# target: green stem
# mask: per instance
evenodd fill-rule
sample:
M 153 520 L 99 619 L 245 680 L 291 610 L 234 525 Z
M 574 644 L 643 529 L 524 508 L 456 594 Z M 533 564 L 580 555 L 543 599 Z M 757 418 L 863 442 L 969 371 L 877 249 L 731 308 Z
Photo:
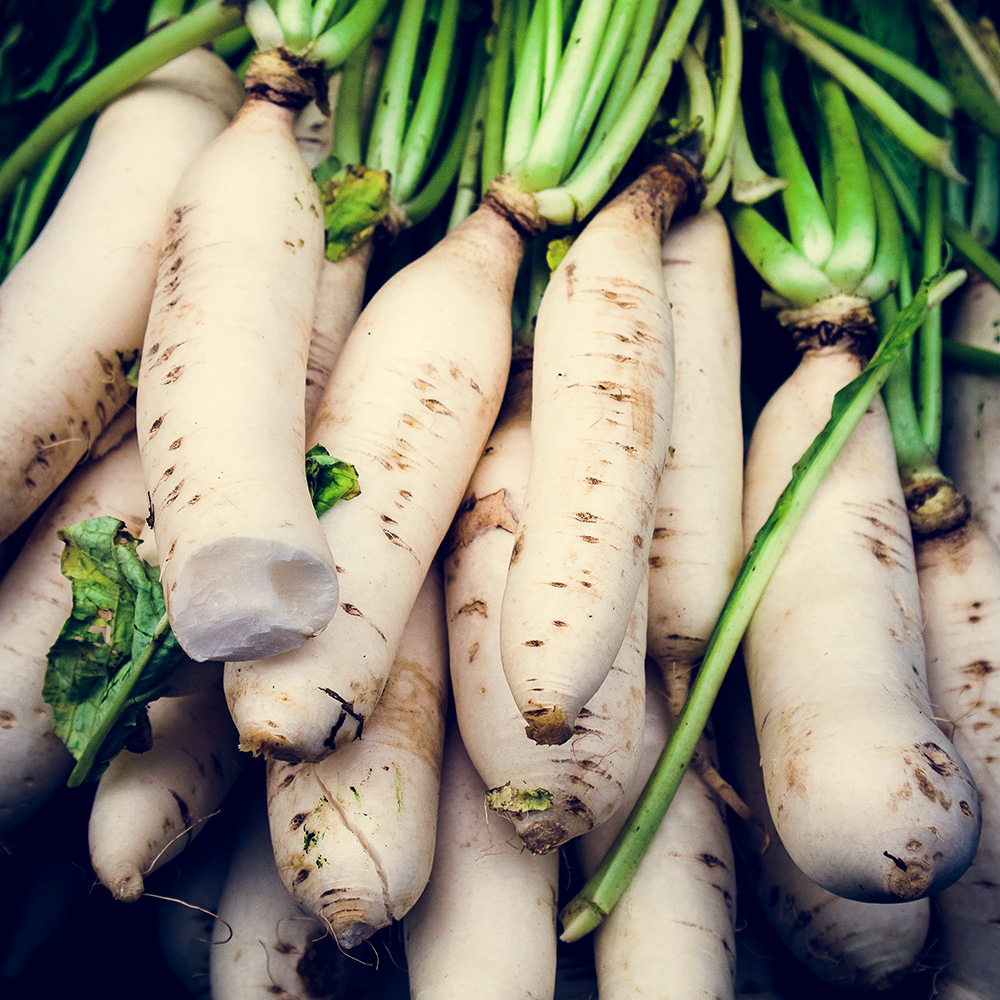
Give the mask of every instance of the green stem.
M 976 165 L 972 204 L 970 215 L 970 229 L 977 242 L 984 247 L 992 246 L 996 241 L 1000 224 L 1000 141 L 982 132 L 977 132 L 975 137 L 976 145 Z
M 731 136 L 732 151 L 731 194 L 734 201 L 744 204 L 752 204 L 761 201 L 786 188 L 787 182 L 784 178 L 771 176 L 762 169 L 754 157 L 747 133 L 741 104 L 738 104 L 736 121 Z M 712 188 L 715 183 L 715 178 L 709 183 Z
M 866 153 L 878 167 L 889 184 L 900 212 L 910 231 L 919 237 L 922 231 L 922 224 L 919 207 L 916 195 L 903 178 L 885 147 L 884 136 L 879 134 L 879 128 L 861 107 L 856 117 L 856 122 Z
M 688 42 L 684 48 L 678 61 L 684 76 L 685 86 L 685 96 L 687 100 L 687 117 L 691 122 L 700 121 L 699 129 L 707 139 L 713 133 L 715 122 L 715 102 L 713 90 L 708 78 L 707 67 L 702 57 L 694 46 Z
M 954 114 L 956 105 L 950 90 L 939 81 L 895 52 L 803 5 L 783 2 L 783 0 L 764 0 L 768 4 L 784 16 L 798 22 L 818 35 L 900 83 L 942 116 L 950 119 Z
M 965 182 L 964 178 L 952 162 L 950 143 L 925 128 L 914 118 L 882 87 L 843 54 L 801 26 L 777 13 L 774 9 L 761 2 L 754 2 L 752 6 L 754 11 L 771 30 L 804 53 L 841 83 L 915 156 L 932 169 L 944 175 Z
M 85 781 L 94 763 L 105 740 L 115 725 L 127 705 L 132 692 L 148 662 L 163 642 L 171 633 L 168 617 L 165 613 L 155 626 L 148 642 L 138 657 L 124 668 L 128 672 L 124 682 L 115 690 L 111 701 L 106 705 L 101 723 L 83 749 L 79 758 L 67 781 L 67 787 L 77 787 Z
M 765 44 L 761 77 L 763 114 L 777 174 L 787 181 L 782 198 L 791 241 L 811 263 L 820 268 L 824 265 L 833 249 L 834 231 L 822 199 L 792 126 L 782 92 L 781 69 L 785 61 L 775 39 L 768 39 Z
M 184 53 L 207 43 L 241 23 L 242 6 L 225 0 L 210 0 L 145 38 L 78 88 L 43 120 L 0 166 L 0 202 L 4 201 L 22 175 L 48 153 L 60 139 L 145 76 Z
M 709 179 L 713 177 L 721 166 L 729 147 L 729 139 L 733 129 L 737 113 L 743 64 L 742 29 L 738 0 L 722 0 L 723 13 L 722 58 L 722 76 L 717 105 L 715 125 L 711 135 L 711 143 L 702 174 Z
M 917 409 L 924 440 L 931 453 L 937 455 L 940 445 L 943 399 L 942 372 L 942 323 L 940 310 L 930 310 L 924 321 L 918 340 Z M 925 192 L 924 235 L 922 249 L 922 276 L 929 281 L 941 269 L 943 253 L 943 179 L 931 171 L 927 176 Z
M 428 65 L 403 143 L 398 173 L 394 179 L 394 197 L 401 202 L 412 197 L 425 170 L 442 114 L 450 68 L 459 55 L 454 52 L 460 9 L 460 0 L 443 0 Z
M 621 897 L 661 823 L 678 788 L 706 724 L 717 693 L 755 609 L 791 537 L 830 467 L 885 381 L 891 365 L 915 329 L 930 301 L 939 302 L 965 279 L 961 272 L 943 278 L 930 288 L 923 288 L 914 303 L 902 315 L 861 375 L 836 395 L 831 418 L 795 467 L 791 479 L 749 549 L 707 645 L 703 662 L 685 705 L 648 782 L 607 854 L 586 884 L 561 912 L 564 941 L 575 941 L 596 928 Z
M 524 42 L 518 53 L 504 143 L 503 172 L 507 173 L 526 156 L 536 129 L 543 100 L 543 89 L 547 66 L 546 27 L 547 3 L 540 2 L 535 4 Z
M 870 173 L 876 213 L 878 243 L 874 261 L 867 274 L 854 293 L 870 303 L 880 302 L 899 285 L 901 265 L 906 253 L 905 236 L 894 196 L 887 181 L 877 166 L 873 164 Z
M 957 342 L 946 338 L 943 342 L 943 355 L 946 362 L 950 362 L 967 369 L 991 376 L 1000 376 L 1000 352 L 993 351 Z
M 370 37 L 354 50 L 343 66 L 337 88 L 336 104 L 333 110 L 333 130 L 332 153 L 341 164 L 363 164 L 362 119 L 362 103 L 372 41 Z
M 496 32 L 489 72 L 489 82 L 482 151 L 482 161 L 480 177 L 481 193 L 485 193 L 493 179 L 502 173 L 503 163 L 504 124 L 507 116 L 509 79 L 513 40 L 514 15 L 512 3 L 502 4 L 500 19 Z
M 957 252 L 963 257 L 993 285 L 1000 290 L 1000 261 L 987 250 L 975 239 L 970 231 L 951 220 L 945 219 L 944 224 L 944 234 Z
M 306 47 L 313 37 L 312 28 L 312 0 L 275 0 L 275 14 L 284 34 L 286 46 L 292 51 L 296 52 Z
M 373 33 L 380 20 L 389 0 L 358 0 L 349 11 L 332 26 L 321 34 L 303 54 L 307 57 L 320 63 L 330 72 L 341 66 L 359 44 Z

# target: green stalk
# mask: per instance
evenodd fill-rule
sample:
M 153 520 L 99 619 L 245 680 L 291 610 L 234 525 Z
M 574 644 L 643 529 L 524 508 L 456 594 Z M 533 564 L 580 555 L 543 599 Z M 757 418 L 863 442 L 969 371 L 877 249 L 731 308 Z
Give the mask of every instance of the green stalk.
M 946 219 L 943 226 L 944 234 L 955 249 L 962 256 L 994 286 L 1000 289 L 1000 261 L 975 239 L 970 231 L 951 220 Z
M 447 227 L 449 232 L 462 222 L 474 209 L 480 195 L 479 178 L 480 162 L 483 140 L 483 127 L 488 91 L 486 73 L 478 88 L 479 90 L 459 169 L 457 189 Z
M 972 206 L 970 214 L 970 230 L 976 241 L 984 247 L 992 246 L 996 241 L 1000 224 L 1000 141 L 979 131 L 976 135 L 976 164 Z
M 943 402 L 942 369 L 942 323 L 940 310 L 930 310 L 920 331 L 919 342 L 917 380 L 917 411 L 925 443 L 932 454 L 937 455 L 940 445 Z M 927 175 L 925 194 L 924 232 L 922 248 L 922 273 L 925 280 L 940 272 L 943 255 L 943 182 L 940 176 L 932 172 Z
M 712 178 L 721 166 L 729 147 L 729 139 L 736 119 L 743 66 L 742 29 L 738 0 L 722 0 L 723 13 L 722 58 L 722 76 L 716 113 L 715 126 L 711 133 L 711 143 L 702 173 L 707 178 Z
M 366 75 L 371 51 L 372 38 L 370 37 L 354 50 L 343 66 L 337 88 L 336 104 L 333 110 L 333 130 L 332 153 L 342 164 L 363 164 L 362 115 L 362 105 Z
M 164 640 L 171 635 L 168 617 L 165 613 L 155 627 L 148 642 L 136 659 L 123 668 L 127 673 L 121 684 L 116 688 L 117 677 L 111 681 L 112 698 L 106 709 L 101 723 L 82 752 L 67 781 L 67 787 L 77 787 L 85 781 L 105 740 L 115 725 L 126 706 L 133 690 L 147 664 Z
M 543 1 L 535 4 L 524 42 L 516 61 L 515 77 L 503 146 L 504 152 L 503 173 L 508 172 L 526 156 L 536 129 L 543 100 L 543 90 L 547 64 L 546 25 L 547 5 Z
M 922 224 L 918 202 L 914 192 L 903 179 L 885 148 L 883 137 L 878 134 L 877 127 L 864 110 L 859 108 L 856 122 L 866 153 L 878 167 L 889 184 L 903 219 L 914 234 L 918 236 L 922 233 Z
M 216 37 L 238 26 L 242 18 L 242 6 L 229 0 L 209 0 L 188 13 L 145 38 L 79 87 L 43 120 L 0 166 L 0 202 L 4 201 L 23 174 L 42 159 L 63 137 L 127 89 L 155 70 L 188 51 L 210 42 Z
M 553 223 L 567 225 L 588 215 L 607 192 L 641 139 L 656 109 L 702 5 L 702 0 L 678 0 L 655 48 L 628 102 L 603 139 L 592 137 L 581 157 L 581 164 L 560 187 L 536 194 L 536 201 L 542 214 Z
M 782 93 L 781 68 L 784 62 L 775 39 L 768 39 L 765 44 L 761 76 L 763 114 L 777 173 L 787 181 L 782 198 L 791 241 L 811 263 L 820 268 L 824 265 L 833 249 L 834 231 L 821 196 L 794 132 Z
M 388 0 L 357 0 L 348 13 L 320 35 L 315 40 L 303 54 L 308 58 L 320 63 L 329 71 L 339 68 L 362 41 L 373 33 L 388 4 Z
M 581 94 L 585 92 L 588 80 L 593 72 L 611 13 L 611 0 L 582 0 L 571 35 L 561 59 L 555 85 L 542 111 L 527 155 L 510 173 L 526 191 L 540 191 L 554 186 L 562 180 L 567 170 L 567 160 Z
M 830 138 L 834 176 L 836 212 L 834 246 L 822 270 L 844 293 L 851 294 L 867 273 L 874 259 L 876 234 L 875 208 L 868 168 L 847 100 L 840 83 L 824 74 L 817 82 L 817 94 L 821 110 Z
M 877 166 L 873 164 L 870 174 L 876 212 L 878 241 L 876 254 L 873 264 L 854 294 L 873 304 L 882 300 L 897 288 L 900 280 L 901 266 L 906 254 L 906 246 L 904 233 L 896 202 L 889 184 Z
M 508 104 L 508 91 L 513 33 L 514 14 L 511 3 L 501 5 L 500 19 L 496 32 L 490 64 L 488 95 L 484 126 L 482 161 L 480 179 L 481 193 L 485 193 L 491 181 L 502 173 L 503 165 L 504 123 L 506 119 Z
M 422 82 L 418 99 L 404 138 L 398 171 L 394 178 L 394 196 L 399 203 L 412 197 L 424 172 L 441 115 L 450 68 L 457 57 L 454 52 L 460 9 L 460 0 L 443 0 L 427 69 Z
M 564 15 L 568 14 L 569 10 L 564 11 L 561 0 L 548 0 L 547 6 L 548 12 L 546 23 L 545 56 L 543 64 L 545 68 L 543 81 L 541 107 L 545 106 L 551 96 L 559 70 L 560 59 L 562 48 L 564 25 Z
M 29 188 L 27 199 L 19 210 L 17 226 L 4 266 L 7 274 L 31 245 L 40 227 L 40 217 L 57 178 L 79 131 L 79 126 L 60 139 L 46 158 L 41 169 Z
M 966 275 L 957 271 L 921 288 L 913 303 L 901 315 L 862 373 L 835 396 L 830 420 L 794 468 L 791 479 L 749 549 L 707 645 L 705 656 L 687 701 L 650 778 L 608 853 L 581 891 L 567 905 L 560 915 L 563 925 L 562 941 L 575 941 L 596 928 L 619 900 L 661 823 L 685 773 L 728 668 L 762 594 L 796 528 L 826 474 L 888 376 L 890 368 L 921 321 L 924 313 L 960 285 Z
M 765 199 L 787 187 L 787 180 L 781 177 L 774 177 L 765 172 L 756 161 L 748 138 L 741 104 L 738 104 L 736 122 L 731 134 L 732 158 L 731 195 L 734 201 L 743 204 L 754 204 Z M 709 182 L 710 189 L 715 185 L 715 179 Z
M 967 369 L 991 376 L 1000 376 L 1000 352 L 991 351 L 986 349 L 960 343 L 946 338 L 943 342 L 943 354 L 945 361 L 953 363 Z
M 275 0 L 275 13 L 278 21 L 282 27 L 286 46 L 292 51 L 299 51 L 306 46 L 313 37 L 312 26 L 312 0 Z
M 423 28 L 426 0 L 404 0 L 392 41 L 378 97 L 364 162 L 368 167 L 388 171 L 394 179 L 398 173 L 410 95 L 410 89 L 416 54 Z
M 826 274 L 809 260 L 755 209 L 744 205 L 731 205 L 724 209 L 732 236 L 750 263 L 771 289 L 794 307 L 804 307 L 838 294 L 838 289 Z
M 776 10 L 757 0 L 752 6 L 754 11 L 767 26 L 786 41 L 801 51 L 835 78 L 861 102 L 910 152 L 933 170 L 962 182 L 966 181 L 952 161 L 950 144 L 944 139 L 931 133 L 907 112 L 889 93 L 848 58 L 824 41 L 793 21 L 778 14 Z
M 787 18 L 793 19 L 816 34 L 900 83 L 936 112 L 946 118 L 954 117 L 956 104 L 950 91 L 941 82 L 893 51 L 801 4 L 787 3 L 782 0 L 764 0 L 768 4 Z
M 351 0 L 319 0 L 314 5 L 312 16 L 311 37 L 317 38 L 329 27 L 342 19 Z
M 699 129 L 706 136 L 711 136 L 715 122 L 715 102 L 713 90 L 708 78 L 707 67 L 702 57 L 693 45 L 689 43 L 684 47 L 678 62 L 685 78 L 685 96 L 687 100 L 687 117 L 692 123 L 700 121 Z

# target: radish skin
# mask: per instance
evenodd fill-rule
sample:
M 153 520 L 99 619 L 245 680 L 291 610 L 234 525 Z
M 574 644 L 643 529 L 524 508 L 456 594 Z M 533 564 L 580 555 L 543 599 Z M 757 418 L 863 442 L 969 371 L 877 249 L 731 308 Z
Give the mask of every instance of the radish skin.
M 527 479 L 531 444 L 531 353 L 522 349 L 515 355 L 510 382 L 501 415 L 477 467 L 444 548 L 451 677 L 456 711 L 466 749 L 490 792 L 488 803 L 511 822 L 524 843 L 533 853 L 545 853 L 604 822 L 620 803 L 638 764 L 641 747 L 644 696 L 645 590 L 640 590 L 627 637 L 606 680 L 581 714 L 573 738 L 564 746 L 541 746 L 527 737 L 522 718 L 508 686 L 500 657 L 499 608 Z M 549 798 L 547 809 L 531 809 L 539 792 Z
M 556 974 L 556 922 L 559 868 L 557 851 L 537 857 L 524 850 L 514 828 L 501 817 L 486 814 L 482 806 L 486 788 L 465 751 L 458 730 L 453 728 L 446 739 L 441 784 L 441 800 L 433 868 L 426 889 L 403 922 L 411 1000 L 525 1000 L 552 1000 Z M 503 973 L 484 976 L 483 970 L 491 967 L 498 954 L 518 957 L 504 966 Z
M 733 1000 L 735 972 L 735 863 L 721 802 L 694 773 L 686 774 L 667 814 L 622 898 L 595 932 L 594 943 L 598 990 L 601 1000 L 619 1000 L 658 994 L 667 982 L 676 997 Z M 611 845 L 648 778 L 669 735 L 671 725 L 667 694 L 648 677 L 642 763 L 624 801 L 610 821 L 578 840 L 578 850 L 586 873 L 593 871 Z
M 550 279 L 541 303 L 535 331 L 531 466 L 500 614 L 500 640 L 504 671 L 531 738 L 544 745 L 569 741 L 580 710 L 599 689 L 621 647 L 648 558 L 655 498 L 670 439 L 674 372 L 673 333 L 661 262 L 661 237 L 673 211 L 660 192 L 658 175 L 652 167 L 588 223 Z
M 975 787 L 963 762 L 932 721 L 926 686 L 919 597 L 909 525 L 884 409 L 877 400 L 862 420 L 819 489 L 765 591 L 746 632 L 744 648 L 768 801 L 775 826 L 792 859 L 807 876 L 837 895 L 870 902 L 899 902 L 936 892 L 955 881 L 971 864 L 979 837 L 980 809 Z M 834 393 L 858 373 L 861 365 L 848 337 L 805 351 L 794 373 L 766 405 L 752 436 L 745 473 L 744 538 L 753 539 L 790 476 L 792 467 L 827 420 Z
M 236 747 L 236 734 L 228 717 L 222 686 L 218 684 L 190 696 L 156 700 L 149 708 L 153 747 L 141 754 L 123 750 L 113 759 L 100 779 L 91 812 L 89 831 L 91 864 L 98 878 L 118 900 L 133 901 L 143 895 L 144 877 L 178 855 L 200 831 L 204 820 L 216 811 L 246 762 Z
M 430 571 L 412 611 L 385 691 L 362 739 L 318 764 L 268 763 L 268 808 L 275 861 L 284 884 L 303 910 L 319 919 L 343 948 L 352 949 L 378 930 L 403 917 L 418 898 L 430 875 L 433 858 L 447 694 L 447 651 L 440 572 Z
M 740 404 L 740 331 L 736 289 L 728 230 L 720 214 L 712 209 L 673 226 L 661 245 L 664 276 L 673 319 L 676 377 L 670 452 L 660 481 L 650 551 L 648 652 L 661 669 L 688 677 L 700 659 L 741 562 L 743 550 L 742 507 L 743 440 Z
M 137 400 L 137 426 L 161 559 L 160 568 L 171 626 L 180 645 L 194 660 L 241 659 L 278 654 L 298 646 L 328 623 L 337 607 L 337 583 L 333 560 L 312 507 L 303 470 L 306 359 L 324 238 L 317 188 L 294 143 L 295 93 L 282 106 L 256 94 L 258 89 L 294 87 L 282 79 L 283 61 L 250 70 L 247 102 L 229 128 L 187 170 L 176 191 L 144 345 Z
M 924 610 L 929 689 L 940 727 L 951 736 L 975 778 L 983 809 L 983 831 L 976 857 L 964 876 L 936 897 L 939 939 L 936 950 L 945 966 L 935 983 L 937 996 L 947 1000 L 985 1000 L 996 996 L 997 978 L 996 956 L 1000 941 L 1000 779 L 997 774 L 1000 746 L 1000 549 L 981 524 L 972 517 L 964 526 L 947 533 L 919 540 L 915 549 Z
M 0 496 L 0 539 L 7 537 L 54 491 L 132 394 L 124 378 L 129 359 L 140 349 L 154 287 L 157 251 L 163 239 L 169 197 L 186 167 L 204 146 L 221 133 L 242 102 L 241 85 L 220 58 L 200 48 L 175 59 L 108 106 L 97 119 L 84 156 L 43 231 L 0 286 Z
M 394 276 L 378 292 L 358 319 L 333 373 L 308 440 L 357 467 L 362 494 L 326 513 L 320 521 L 337 556 L 341 608 L 327 629 L 296 652 L 258 662 L 226 664 L 226 692 L 244 749 L 279 759 L 316 761 L 359 736 L 383 689 L 407 617 L 427 569 L 450 524 L 500 406 L 509 365 L 513 285 L 525 243 L 519 232 L 489 201 L 425 255 Z
M 48 652 L 73 608 L 71 583 L 59 570 L 64 543 L 55 535 L 60 528 L 101 514 L 120 518 L 130 532 L 137 536 L 147 512 L 137 445 L 133 437 L 98 461 L 79 469 L 61 488 L 0 583 L 0 760 L 0 834 L 29 817 L 63 784 L 75 761 L 52 728 L 52 710 L 42 697 Z

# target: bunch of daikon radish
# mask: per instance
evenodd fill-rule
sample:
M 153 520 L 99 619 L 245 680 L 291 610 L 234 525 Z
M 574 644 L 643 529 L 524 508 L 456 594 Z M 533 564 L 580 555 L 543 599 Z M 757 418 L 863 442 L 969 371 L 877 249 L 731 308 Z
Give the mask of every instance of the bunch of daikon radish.
M 218 914 L 208 961 L 212 997 L 339 995 L 322 974 L 322 938 L 348 951 L 403 917 L 411 996 L 552 996 L 557 988 L 559 849 L 574 840 L 573 864 L 593 879 L 565 913 L 566 940 L 595 925 L 596 988 L 602 997 L 737 995 L 736 868 L 723 803 L 739 814 L 737 845 L 779 935 L 818 977 L 858 989 L 886 989 L 927 960 L 940 962 L 952 996 L 988 997 L 1000 971 L 972 942 L 964 884 L 987 899 L 993 871 L 990 754 L 973 740 L 992 726 L 987 596 L 960 598 L 961 615 L 977 624 L 975 652 L 951 652 L 947 597 L 928 604 L 943 564 L 967 578 L 973 521 L 930 527 L 915 557 L 907 511 L 926 498 L 937 445 L 907 450 L 876 396 L 865 402 L 779 561 L 760 558 L 791 485 L 809 478 L 799 460 L 830 418 L 842 419 L 877 325 L 869 307 L 906 286 L 899 186 L 877 159 L 830 64 L 812 70 L 823 171 L 814 182 L 782 96 L 786 49 L 765 48 L 761 83 L 777 183 L 751 162 L 739 104 L 743 33 L 736 4 L 578 3 L 499 3 L 484 33 L 468 4 L 250 2 L 241 13 L 255 48 L 240 82 L 216 54 L 195 48 L 144 77 L 100 114 L 83 161 L 45 230 L 0 288 L 4 536 L 36 523 L 0 584 L 2 831 L 26 821 L 75 767 L 57 732 L 111 728 L 100 712 L 115 695 L 99 652 L 125 628 L 116 595 L 162 584 L 162 620 L 126 636 L 132 669 L 174 642 L 185 656 L 145 709 L 113 760 L 100 759 L 89 834 L 94 872 L 118 899 L 133 901 L 221 808 L 249 754 L 266 757 L 268 844 L 257 800 L 208 908 Z M 727 222 L 712 207 L 729 189 L 725 211 L 734 236 L 782 304 L 803 361 L 756 421 L 744 481 L 739 320 Z M 430 214 L 459 176 L 447 235 L 364 299 L 373 230 L 387 235 Z M 982 442 L 995 386 L 955 384 L 950 447 L 960 488 L 994 490 L 981 457 L 965 458 L 963 434 Z M 939 279 L 941 207 L 923 222 L 925 285 L 895 328 L 891 308 L 878 317 L 893 346 L 961 280 Z M 157 62 L 238 24 L 231 5 L 208 1 L 147 38 Z M 676 63 L 683 73 L 680 144 L 638 171 L 626 165 L 652 120 Z M 355 467 L 361 493 L 317 515 L 302 464 L 313 445 Z M 56 530 L 104 514 L 135 536 L 73 558 L 85 568 L 69 592 Z M 736 792 L 721 777 L 706 714 L 743 629 L 725 623 L 736 605 L 745 608 L 748 696 L 734 689 L 715 731 Z M 74 602 L 108 625 L 69 675 L 54 680 L 49 651 Z M 23 385 L 54 366 L 83 375 L 42 420 L 23 403 Z M 43 294 L 46 247 L 78 255 L 79 285 Z M 789 240 L 746 204 L 783 185 Z M 570 249 L 547 273 L 544 229 L 574 226 Z M 759 10 L 769 27 L 798 46 L 801 30 L 777 2 Z M 126 178 L 143 186 L 145 213 L 114 211 Z M 926 960 L 930 897 L 940 898 L 942 949 Z M 644 802 L 666 780 L 671 811 L 651 824 Z M 511 317 L 522 267 L 530 295 L 517 339 Z M 646 856 L 615 862 L 640 827 Z M 133 428 L 126 369 L 139 353 Z M 133 146 L 123 132 L 153 115 L 154 127 Z M 924 402 L 928 430 L 941 412 Z

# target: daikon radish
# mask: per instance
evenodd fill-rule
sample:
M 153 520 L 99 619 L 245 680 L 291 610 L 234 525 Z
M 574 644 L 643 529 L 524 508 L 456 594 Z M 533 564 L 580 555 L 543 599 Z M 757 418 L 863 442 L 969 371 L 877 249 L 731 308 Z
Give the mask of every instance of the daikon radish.
M 204 821 L 216 811 L 246 761 L 238 751 L 235 732 L 228 717 L 220 683 L 190 696 L 156 700 L 149 708 L 152 748 L 137 754 L 124 749 L 111 762 L 101 778 L 92 807 L 89 829 L 91 863 L 98 878 L 118 900 L 132 901 L 142 896 L 145 876 L 178 855 L 200 831 Z
M 157 252 L 166 229 L 166 211 L 172 189 L 194 156 L 222 131 L 243 100 L 239 82 L 220 58 L 199 48 L 162 67 L 106 108 L 97 119 L 84 156 L 42 233 L 0 286 L 0 487 L 4 500 L 0 515 L 0 539 L 10 534 L 54 491 L 132 394 L 125 376 L 141 345 L 155 282 Z
M 573 738 L 565 746 L 539 745 L 529 738 L 503 672 L 497 610 L 500 605 L 527 477 L 531 442 L 531 353 L 522 348 L 517 352 L 501 416 L 476 469 L 444 549 L 451 674 L 456 711 L 467 752 L 490 791 L 487 802 L 515 825 L 518 834 L 531 851 L 542 854 L 605 821 L 621 801 L 638 764 L 642 733 L 644 624 L 644 591 L 640 591 L 627 638 L 607 679 L 580 715 Z
M 341 608 L 327 629 L 296 652 L 262 661 L 226 665 L 226 692 L 244 749 L 279 759 L 316 760 L 356 738 L 382 692 L 408 614 L 430 562 L 446 532 L 499 409 L 509 364 L 511 332 L 510 305 L 515 277 L 531 222 L 515 229 L 497 199 L 489 199 L 468 220 L 382 286 L 357 321 L 333 373 L 308 439 L 357 468 L 362 494 L 320 519 L 336 555 Z
M 676 207 L 687 199 L 687 184 L 665 168 L 652 167 L 588 223 L 553 274 L 542 299 L 535 330 L 531 466 L 501 610 L 500 639 L 505 673 L 530 737 L 541 744 L 562 744 L 572 736 L 578 712 L 600 687 L 620 649 L 648 557 L 656 494 L 670 438 L 674 374 L 673 333 L 661 262 L 661 240 Z
M 56 534 L 58 528 L 104 513 L 120 518 L 137 535 L 148 510 L 135 438 L 78 471 L 65 483 L 29 537 L 17 559 L 0 582 L 0 753 L 0 832 L 5 832 L 28 817 L 66 780 L 74 761 L 52 727 L 52 712 L 42 694 L 49 650 L 72 608 L 71 583 L 59 570 L 63 544 Z
M 511 825 L 503 818 L 485 813 L 482 804 L 486 789 L 463 747 L 458 729 L 452 728 L 446 739 L 442 772 L 440 808 L 433 868 L 426 889 L 403 922 L 411 1000 L 465 1000 L 473 995 L 480 1000 L 552 1000 L 556 974 L 556 902 L 558 891 L 559 865 L 557 851 L 538 857 L 526 852 Z M 497 953 L 517 957 L 502 969 L 484 976 L 495 964 Z
M 342 948 L 354 948 L 377 930 L 403 917 L 424 890 L 433 861 L 447 690 L 447 651 L 440 572 L 430 571 L 409 619 L 386 689 L 361 739 L 317 764 L 268 763 L 268 809 L 275 861 L 284 884 L 303 910 L 321 920 Z
M 1000 398 L 996 393 L 996 377 L 957 369 L 946 372 L 944 387 L 944 421 L 941 452 L 942 469 L 956 479 L 976 515 L 987 528 L 994 539 L 1000 540 L 1000 472 L 993 455 L 1000 438 Z M 959 300 L 951 322 L 950 336 L 959 343 L 995 351 L 1000 349 L 1000 291 L 980 275 L 973 271 Z
M 160 553 L 160 566 L 171 627 L 180 645 L 194 660 L 239 659 L 282 653 L 326 626 L 337 606 L 337 582 L 332 558 L 313 510 L 302 469 L 306 359 L 324 237 L 317 188 L 296 146 L 293 131 L 296 112 L 316 93 L 313 84 L 298 74 L 294 59 L 275 50 L 256 55 L 247 75 L 248 98 L 234 122 L 186 172 L 175 193 L 144 345 L 137 400 L 139 439 Z
M 740 406 L 740 340 L 735 281 L 728 231 L 719 213 L 710 210 L 675 225 L 662 244 L 664 276 L 673 319 L 676 362 L 676 380 L 670 453 L 660 482 L 650 552 L 648 652 L 662 670 L 688 676 L 699 660 L 738 570 L 743 551 L 742 512 L 743 442 Z
M 753 719 L 745 677 L 732 677 L 724 689 L 716 717 L 720 732 L 726 734 L 721 746 L 722 768 L 763 828 L 763 834 L 734 819 L 734 836 L 748 881 L 768 922 L 791 954 L 818 979 L 848 990 L 885 990 L 893 988 L 921 965 L 932 909 L 927 898 L 891 905 L 862 902 L 834 895 L 806 877 L 787 854 L 769 813 L 757 754 Z
M 693 772 L 686 775 L 668 813 L 621 900 L 595 932 L 594 943 L 598 990 L 602 1000 L 615 1000 L 656 994 L 667 984 L 678 997 L 717 1000 L 734 997 L 736 876 L 733 853 L 722 805 L 711 790 Z M 642 761 L 626 799 L 608 822 L 578 840 L 578 851 L 587 874 L 597 866 L 623 824 L 669 735 L 671 716 L 663 686 L 648 675 Z
M 744 648 L 768 801 L 776 829 L 794 862 L 809 877 L 838 896 L 874 902 L 899 902 L 935 893 L 956 880 L 971 864 L 979 837 L 981 807 L 966 766 L 932 721 L 925 680 L 920 606 L 909 525 L 883 407 L 875 403 L 863 419 L 819 489 L 765 591 L 747 631 Z M 833 393 L 860 371 L 856 342 L 849 334 L 850 313 L 817 310 L 792 318 L 805 351 L 794 373 L 767 404 L 754 431 L 747 460 L 744 511 L 744 538 L 754 537 L 790 476 L 792 466 L 828 418 Z M 865 330 L 863 313 L 853 319 Z
M 916 541 L 917 565 L 925 614 L 928 683 L 937 723 L 953 740 L 975 779 L 983 809 L 982 837 L 972 865 L 959 880 L 936 897 L 938 938 L 935 954 L 945 965 L 935 982 L 936 995 L 948 1000 L 984 1000 L 997 994 L 997 951 L 1000 946 L 1000 780 L 997 773 L 1000 748 L 1000 555 L 996 541 L 974 517 L 961 528 Z M 965 433 L 971 438 L 975 432 L 967 426 Z

